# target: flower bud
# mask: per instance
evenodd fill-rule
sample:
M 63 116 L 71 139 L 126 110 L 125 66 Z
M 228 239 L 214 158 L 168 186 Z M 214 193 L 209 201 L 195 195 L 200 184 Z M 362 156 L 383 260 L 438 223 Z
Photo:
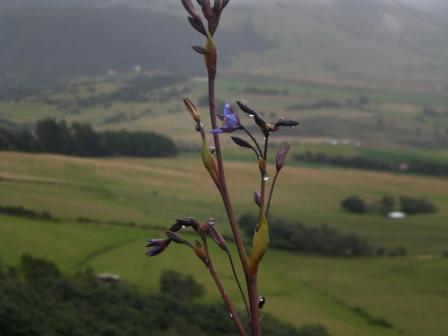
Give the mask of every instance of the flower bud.
M 286 145 L 282 147 L 281 147 L 279 151 L 277 152 L 276 161 L 276 169 L 278 172 L 282 169 L 286 158 L 290 148 L 290 145 Z
M 223 236 L 217 231 L 213 225 L 208 225 L 208 229 L 207 230 L 209 234 L 213 241 L 225 251 L 229 251 L 228 250 L 227 244 Z

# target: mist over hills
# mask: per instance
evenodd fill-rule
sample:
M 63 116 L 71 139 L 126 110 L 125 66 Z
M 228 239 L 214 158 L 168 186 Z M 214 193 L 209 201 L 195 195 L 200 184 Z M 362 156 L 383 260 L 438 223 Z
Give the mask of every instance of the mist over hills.
M 203 68 L 197 57 L 191 50 L 191 44 L 202 42 L 187 25 L 184 19 L 172 15 L 128 7 L 114 7 L 100 8 L 91 6 L 64 8 L 44 7 L 11 8 L 0 10 L 0 81 L 3 89 L 24 83 L 59 81 L 82 75 L 98 75 L 105 74 L 110 70 L 130 72 L 136 64 L 145 70 L 173 72 L 179 74 L 202 74 Z M 228 51 L 222 54 L 221 59 L 225 65 L 240 52 L 255 52 L 264 51 L 270 44 L 252 30 L 234 31 L 223 30 L 216 37 Z
M 448 24 L 441 13 L 448 13 L 448 6 L 442 0 L 430 0 L 424 4 L 415 0 L 233 0 L 222 22 L 224 30 L 217 35 L 224 63 L 223 70 L 232 73 L 262 74 L 270 76 L 343 82 L 356 82 L 373 85 L 409 85 L 428 89 L 448 87 Z M 0 87 L 4 88 L 25 83 L 59 80 L 82 75 L 102 74 L 111 69 L 130 71 L 135 64 L 147 69 L 189 74 L 200 73 L 202 66 L 188 49 L 192 44 L 201 43 L 200 38 L 187 26 L 186 18 L 179 0 L 0 0 Z

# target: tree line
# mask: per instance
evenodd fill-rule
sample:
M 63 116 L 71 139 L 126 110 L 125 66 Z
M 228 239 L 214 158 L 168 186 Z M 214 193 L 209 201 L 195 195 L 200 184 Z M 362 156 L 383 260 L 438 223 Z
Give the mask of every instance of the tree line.
M 375 249 L 365 240 L 353 234 L 344 234 L 325 225 L 317 226 L 305 226 L 301 223 L 289 223 L 279 218 L 269 218 L 270 228 L 270 244 L 272 248 L 296 252 L 313 255 L 319 255 L 335 257 L 355 257 L 370 256 L 375 254 Z M 253 233 L 254 227 L 254 223 L 257 223 L 257 217 L 246 214 L 240 217 L 239 222 L 240 226 L 249 238 Z
M 142 336 L 150 335 L 159 336 L 193 335 L 202 336 L 210 335 L 221 336 L 230 336 L 235 334 L 233 324 L 224 305 L 208 304 L 201 304 L 196 301 L 205 294 L 205 289 L 190 276 L 185 276 L 172 271 L 163 272 L 160 281 L 160 291 L 152 294 L 143 294 L 135 286 L 119 281 L 103 281 L 90 269 L 80 271 L 70 276 L 65 275 L 51 262 L 25 255 L 18 266 L 10 267 L 3 266 L 0 261 L 0 335 L 9 336 L 42 336 L 59 335 L 82 336 L 121 336 L 125 335 Z M 286 324 L 265 313 L 263 320 L 266 335 L 277 336 L 287 335 L 294 336 L 331 336 L 323 325 L 308 325 L 298 328 Z
M 406 173 L 411 173 L 435 176 L 448 176 L 448 164 L 440 162 L 434 161 L 413 160 L 409 162 L 397 163 L 390 162 L 385 160 L 368 158 L 360 156 L 347 157 L 345 156 L 332 156 L 322 153 L 314 153 L 307 151 L 303 154 L 298 154 L 294 155 L 294 161 L 331 165 L 346 168 L 352 168 L 369 170 L 395 172 Z
M 58 121 L 51 119 L 45 119 L 37 123 L 34 129 L 30 130 L 26 129 L 14 130 L 0 128 L 0 150 L 21 151 L 25 152 L 61 154 L 88 157 L 125 156 L 148 157 L 169 157 L 177 155 L 178 151 L 176 146 L 172 140 L 165 136 L 150 132 L 137 131 L 133 132 L 123 130 L 119 131 L 96 132 L 89 124 L 74 123 L 68 124 L 64 121 Z

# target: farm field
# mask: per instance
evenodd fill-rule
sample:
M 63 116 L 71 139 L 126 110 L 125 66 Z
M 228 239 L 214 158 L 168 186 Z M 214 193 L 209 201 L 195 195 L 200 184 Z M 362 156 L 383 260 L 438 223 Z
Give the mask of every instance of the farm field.
M 446 281 L 448 277 L 447 259 L 440 257 L 447 246 L 448 180 L 433 178 L 326 168 L 321 169 L 287 167 L 279 182 L 281 187 L 274 200 L 274 215 L 312 225 L 326 224 L 344 232 L 355 233 L 376 245 L 395 247 L 399 244 L 407 249 L 408 256 L 400 258 L 341 259 L 306 256 L 272 250 L 267 255 L 260 278 L 262 291 L 267 298 L 266 310 L 286 321 L 297 324 L 322 322 L 335 335 L 444 335 L 448 330 L 445 313 L 448 308 Z M 200 163 L 189 154 L 173 159 L 84 159 L 61 156 L 21 154 L 1 152 L 0 157 L 0 205 L 20 206 L 37 211 L 47 211 L 61 221 L 36 220 L 0 215 L 0 256 L 6 264 L 16 264 L 23 252 L 53 260 L 67 273 L 90 265 L 98 272 L 112 272 L 148 291 L 155 290 L 161 270 L 169 268 L 193 275 L 208 288 L 206 301 L 216 300 L 215 291 L 202 266 L 195 258 L 187 258 L 183 246 L 174 246 L 162 256 L 152 259 L 144 257 L 146 237 L 162 236 L 163 231 L 156 227 L 168 227 L 176 217 L 193 215 L 201 219 L 217 217 L 220 229 L 227 230 L 218 198 Z M 440 210 L 437 214 L 411 217 L 395 222 L 376 215 L 357 216 L 340 211 L 339 201 L 352 192 L 372 200 L 386 193 L 425 197 L 435 203 Z M 252 176 L 251 163 L 232 161 L 227 166 L 238 214 L 253 210 L 251 197 L 256 181 Z M 225 256 L 215 249 L 213 255 L 228 287 L 231 282 L 230 270 L 225 267 Z M 114 221 L 115 225 L 79 222 L 79 216 L 101 222 Z M 386 327 L 378 319 L 386 320 L 392 326 Z M 132 220 L 134 227 L 124 226 Z M 152 228 L 139 228 L 138 225 L 147 225 Z

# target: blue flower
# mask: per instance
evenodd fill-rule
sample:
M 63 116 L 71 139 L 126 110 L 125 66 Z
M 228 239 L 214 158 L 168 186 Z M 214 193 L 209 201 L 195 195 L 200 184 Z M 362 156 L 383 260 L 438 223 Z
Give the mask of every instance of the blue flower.
M 226 133 L 230 133 L 235 131 L 239 129 L 241 129 L 241 125 L 240 121 L 238 117 L 234 112 L 231 107 L 227 102 L 224 106 L 224 110 L 222 115 L 218 115 L 219 119 L 223 121 L 223 125 L 221 127 L 213 129 L 211 133 L 215 134 Z
M 150 248 L 146 253 L 146 255 L 151 256 L 149 257 L 155 256 L 163 252 L 168 246 L 171 242 L 171 239 L 164 239 L 166 240 L 160 239 L 149 239 L 147 245 L 145 246 Z

